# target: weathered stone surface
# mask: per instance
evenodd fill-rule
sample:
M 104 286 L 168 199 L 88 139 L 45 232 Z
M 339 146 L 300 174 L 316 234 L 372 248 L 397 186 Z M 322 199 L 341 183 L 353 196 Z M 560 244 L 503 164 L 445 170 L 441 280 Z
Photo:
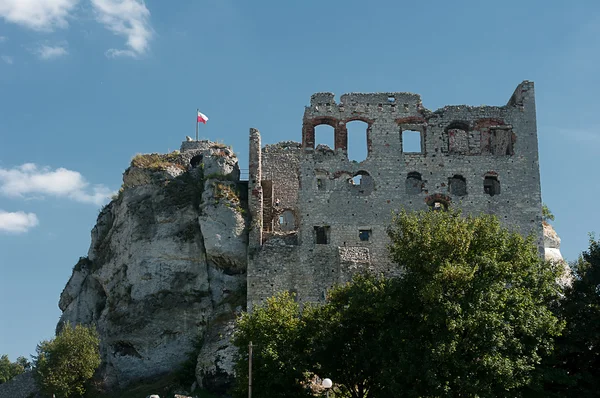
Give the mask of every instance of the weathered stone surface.
M 206 181 L 202 199 L 201 214 L 198 218 L 203 237 L 204 248 L 206 252 L 207 259 L 228 273 L 235 274 L 246 271 L 246 250 L 247 244 L 245 220 L 241 212 L 241 201 L 235 183 L 211 179 Z
M 560 238 L 550 223 L 544 222 L 543 227 L 544 256 L 547 261 L 558 263 L 563 267 L 564 271 L 558 282 L 563 286 L 570 285 L 572 282 L 573 276 L 570 268 L 567 262 L 564 260 L 560 251 L 560 246 L 561 240 Z
M 243 215 L 245 205 L 239 197 L 218 197 L 214 192 L 214 186 L 227 186 L 231 192 L 238 192 L 239 170 L 235 156 L 230 149 L 220 144 L 205 142 L 196 145 L 186 144 L 187 151 L 165 155 L 140 155 L 133 159 L 132 166 L 124 174 L 124 188 L 117 198 L 103 209 L 92 232 L 91 245 L 87 257 L 79 261 L 60 298 L 59 305 L 63 313 L 57 329 L 66 321 L 95 325 L 101 337 L 102 374 L 109 387 L 121 387 L 136 380 L 174 371 L 195 348 L 198 340 L 203 339 L 207 347 L 202 348 L 201 360 L 208 367 L 217 363 L 220 369 L 231 370 L 230 358 L 221 355 L 222 345 L 214 345 L 212 339 L 221 335 L 220 327 L 228 327 L 214 320 L 225 317 L 233 318 L 245 305 L 246 237 L 246 221 Z M 230 376 L 221 372 L 213 378 L 223 377 L 226 383 Z M 210 178 L 205 177 L 210 170 Z
M 338 103 L 332 93 L 315 93 L 305 108 L 302 129 L 302 144 L 266 145 L 261 152 L 259 131 L 251 129 L 249 159 L 249 212 L 253 229 L 251 233 L 248 269 L 248 308 L 279 291 L 293 290 L 300 301 L 322 301 L 331 285 L 345 281 L 350 273 L 367 269 L 390 276 L 400 274 L 401 268 L 389 260 L 387 228 L 392 213 L 400 210 L 415 211 L 439 208 L 460 208 L 464 214 L 496 214 L 505 227 L 522 234 L 535 236 L 540 254 L 544 254 L 534 83 L 525 81 L 518 85 L 505 106 L 446 106 L 435 111 L 425 109 L 418 94 L 397 92 L 343 94 Z M 348 158 L 348 123 L 363 122 L 368 156 L 359 163 Z M 317 141 L 316 126 L 325 125 L 332 127 L 334 149 L 326 148 Z M 280 241 L 276 231 L 296 232 L 298 245 L 271 244 L 271 240 Z M 293 215 L 295 229 L 290 228 L 283 213 Z M 347 261 L 349 249 L 355 250 L 358 261 Z M 412 148 L 407 136 L 421 139 Z
M 217 393 L 225 393 L 233 381 L 234 375 L 234 367 L 233 367 L 237 352 L 235 348 L 231 343 L 234 329 L 234 318 L 222 321 L 210 330 L 208 342 L 204 344 L 198 358 L 196 372 L 199 385 L 201 387 Z

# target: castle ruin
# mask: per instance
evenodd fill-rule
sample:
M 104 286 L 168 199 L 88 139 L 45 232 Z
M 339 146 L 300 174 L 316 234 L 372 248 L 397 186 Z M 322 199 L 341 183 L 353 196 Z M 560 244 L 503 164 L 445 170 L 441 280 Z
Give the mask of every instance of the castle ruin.
M 345 93 L 336 104 L 333 93 L 315 93 L 304 113 L 302 129 L 302 143 L 284 142 L 262 147 L 259 130 L 250 129 L 248 200 L 250 223 L 247 272 L 248 308 L 280 291 L 287 290 L 296 293 L 300 302 L 324 300 L 327 289 L 335 284 L 349 280 L 355 272 L 366 269 L 392 276 L 400 271 L 388 258 L 386 229 L 394 211 L 441 210 L 456 206 L 468 214 L 495 214 L 504 225 L 525 235 L 534 234 L 542 251 L 542 229 L 541 196 L 534 88 L 533 82 L 524 81 L 516 89 L 505 106 L 449 106 L 433 111 L 423 108 L 419 95 L 410 93 Z M 367 124 L 366 138 L 368 157 L 362 162 L 349 161 L 347 153 L 348 139 L 347 123 L 358 120 Z M 335 148 L 315 144 L 315 127 L 325 124 L 333 127 Z M 409 152 L 404 144 L 409 134 L 416 135 L 421 147 Z

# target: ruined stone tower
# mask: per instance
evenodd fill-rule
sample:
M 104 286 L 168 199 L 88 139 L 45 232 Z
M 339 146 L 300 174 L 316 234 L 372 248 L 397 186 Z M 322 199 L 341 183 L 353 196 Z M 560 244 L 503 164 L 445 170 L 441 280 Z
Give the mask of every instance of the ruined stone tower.
M 392 212 L 402 209 L 412 210 L 460 208 L 467 214 L 495 214 L 508 227 L 524 234 L 533 234 L 542 245 L 541 201 L 534 89 L 533 82 L 525 81 L 518 86 L 505 106 L 449 106 L 433 111 L 423 108 L 419 95 L 407 93 L 354 93 L 342 95 L 339 103 L 335 102 L 333 93 L 315 93 L 304 113 L 301 143 L 284 142 L 261 148 L 259 131 L 252 129 L 250 136 L 249 213 L 252 217 L 248 262 L 248 308 L 279 291 L 288 290 L 297 293 L 300 301 L 321 301 L 332 284 L 349 280 L 355 271 L 369 269 L 391 275 L 399 273 L 397 267 L 388 260 L 386 227 L 390 224 Z M 348 132 L 345 124 L 357 120 L 367 123 L 367 158 L 361 162 L 349 161 L 347 154 Z M 315 145 L 315 127 L 324 124 L 334 128 L 335 149 Z M 416 135 L 421 144 L 410 153 L 404 144 L 409 134 Z

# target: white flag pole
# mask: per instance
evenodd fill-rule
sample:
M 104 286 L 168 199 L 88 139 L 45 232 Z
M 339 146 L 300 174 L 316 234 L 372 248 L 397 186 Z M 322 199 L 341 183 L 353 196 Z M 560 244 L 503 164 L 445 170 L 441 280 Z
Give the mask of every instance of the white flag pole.
M 197 107 L 196 122 L 196 141 L 198 141 L 198 114 L 199 110 Z

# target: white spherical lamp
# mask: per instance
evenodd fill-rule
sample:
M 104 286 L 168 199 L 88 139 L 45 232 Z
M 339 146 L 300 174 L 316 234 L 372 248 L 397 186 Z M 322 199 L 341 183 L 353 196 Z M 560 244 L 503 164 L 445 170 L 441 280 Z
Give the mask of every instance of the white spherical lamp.
M 333 384 L 331 380 L 332 379 L 326 378 L 322 380 L 322 386 L 327 389 L 331 388 Z

